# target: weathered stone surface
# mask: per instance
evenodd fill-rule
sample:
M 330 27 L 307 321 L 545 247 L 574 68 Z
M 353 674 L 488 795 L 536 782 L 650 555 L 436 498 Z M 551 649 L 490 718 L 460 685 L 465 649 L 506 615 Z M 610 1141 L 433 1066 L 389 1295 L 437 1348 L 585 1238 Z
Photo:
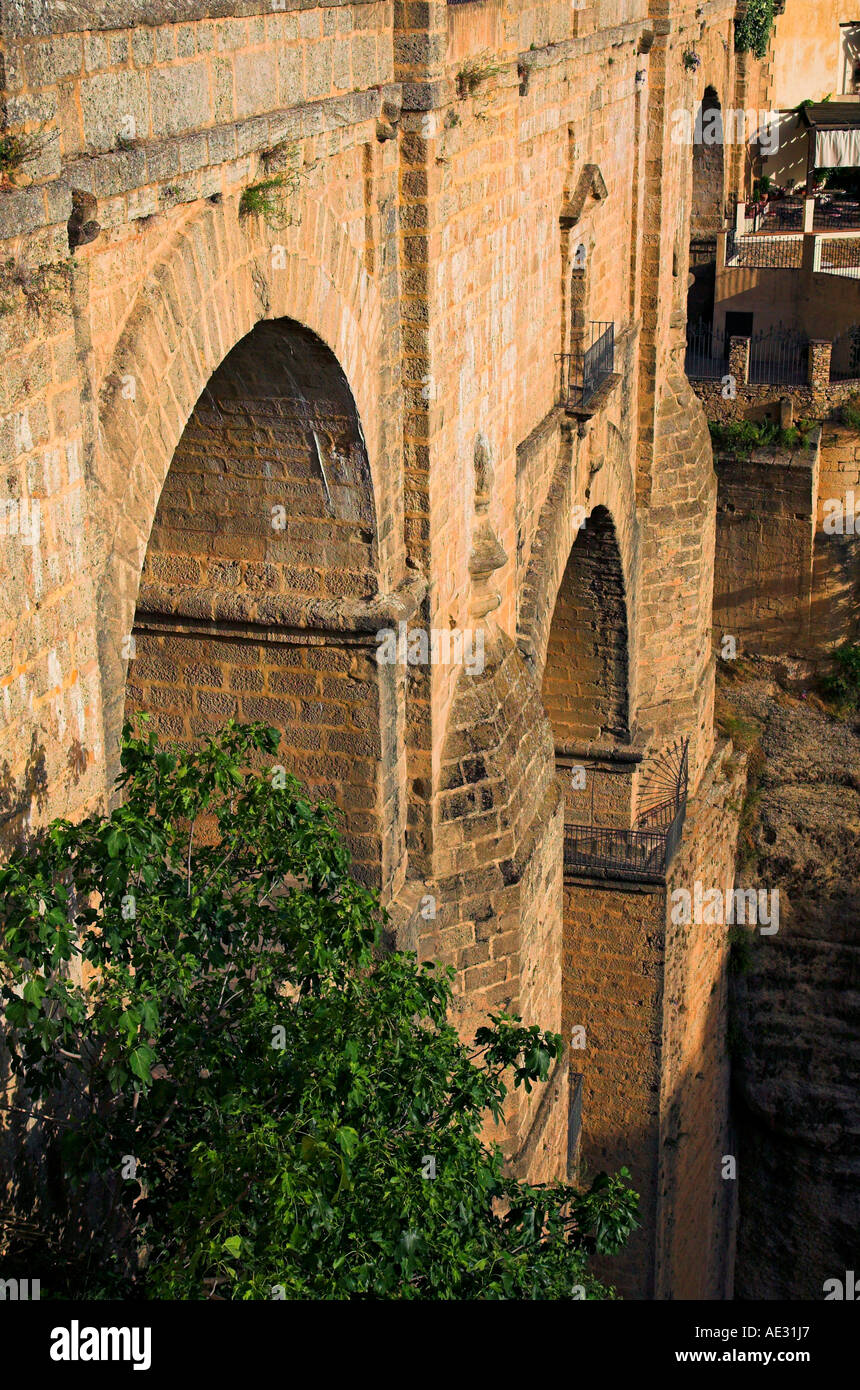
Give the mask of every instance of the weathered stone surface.
M 803 695 L 803 672 L 792 662 L 756 661 L 745 681 L 733 682 L 728 694 L 735 712 L 761 729 L 762 768 L 744 882 L 780 886 L 780 926 L 777 934 L 752 940 L 750 972 L 738 978 L 733 1066 L 741 1102 L 738 1112 L 741 1173 L 736 1292 L 746 1299 L 822 1299 L 825 1281 L 853 1267 L 858 1219 L 858 1157 L 851 1137 L 857 1130 L 857 935 L 860 918 L 857 890 L 860 864 L 860 741 L 852 723 L 834 719 Z

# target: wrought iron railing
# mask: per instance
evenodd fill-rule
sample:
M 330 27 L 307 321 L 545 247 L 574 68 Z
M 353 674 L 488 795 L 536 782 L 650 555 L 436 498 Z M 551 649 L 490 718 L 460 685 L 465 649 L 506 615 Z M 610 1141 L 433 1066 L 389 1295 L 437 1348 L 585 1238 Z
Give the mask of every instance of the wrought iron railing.
M 804 222 L 804 205 L 803 201 L 782 200 L 771 203 L 767 203 L 761 213 L 758 223 L 758 229 L 764 231 L 802 231 Z
M 807 383 L 809 370 L 809 340 L 803 333 L 781 325 L 750 335 L 748 381 L 754 384 L 801 385 Z M 707 323 L 697 322 L 687 326 L 686 374 L 690 380 L 718 380 L 728 373 L 730 341 L 726 334 Z
M 802 267 L 803 253 L 803 236 L 759 236 L 739 235 L 730 229 L 726 239 L 726 266 L 733 268 L 757 268 L 798 269 Z
M 687 377 L 691 380 L 719 380 L 728 373 L 728 343 L 724 333 L 714 328 L 712 324 L 700 321 L 687 325 L 687 344 L 685 366 Z
M 748 381 L 753 384 L 802 385 L 808 381 L 809 369 L 809 340 L 805 335 L 781 325 L 752 335 L 750 339 L 749 368 Z
M 660 882 L 665 877 L 666 857 L 666 833 L 658 831 L 653 832 L 573 825 L 565 825 L 564 868 L 566 873 Z
M 806 199 L 778 199 L 764 203 L 754 201 L 739 203 L 727 209 L 727 221 L 733 224 L 734 230 L 742 234 L 753 233 L 762 238 L 781 233 L 802 232 L 804 228 Z M 812 232 L 827 232 L 841 229 L 860 230 L 860 201 L 827 194 L 815 198 L 811 228 Z
M 669 865 L 680 843 L 686 810 L 688 787 L 688 738 L 657 758 L 653 772 L 653 786 L 661 790 L 668 777 L 674 782 L 669 795 L 661 795 L 638 813 L 632 830 L 566 823 L 564 833 L 564 871 L 569 874 L 663 883 Z
M 816 202 L 813 219 L 813 231 L 830 231 L 842 228 L 849 229 L 860 229 L 860 202 L 852 201 L 834 201 L 826 203 Z
M 832 342 L 830 378 L 831 382 L 860 379 L 860 325 L 853 325 Z
M 561 384 L 561 403 L 571 408 L 585 408 L 603 382 L 612 374 L 614 367 L 614 322 L 593 322 L 589 324 L 588 344 L 577 352 L 559 355 Z

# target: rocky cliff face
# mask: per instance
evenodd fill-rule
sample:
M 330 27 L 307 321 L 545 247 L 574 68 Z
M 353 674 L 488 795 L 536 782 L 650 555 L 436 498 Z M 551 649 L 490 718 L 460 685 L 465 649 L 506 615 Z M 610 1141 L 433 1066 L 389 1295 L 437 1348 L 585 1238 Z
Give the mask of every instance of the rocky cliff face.
M 746 860 L 738 879 L 745 885 L 780 890 L 779 932 L 750 938 L 746 971 L 735 976 L 732 1040 L 740 1206 L 735 1294 L 740 1299 L 822 1299 L 824 1282 L 856 1267 L 860 1188 L 858 1061 L 858 962 L 860 931 L 860 721 L 838 720 L 803 689 L 803 672 L 796 663 L 760 660 L 742 662 L 722 690 L 730 730 L 761 748 L 752 758 L 757 787 L 751 784 L 747 799 Z

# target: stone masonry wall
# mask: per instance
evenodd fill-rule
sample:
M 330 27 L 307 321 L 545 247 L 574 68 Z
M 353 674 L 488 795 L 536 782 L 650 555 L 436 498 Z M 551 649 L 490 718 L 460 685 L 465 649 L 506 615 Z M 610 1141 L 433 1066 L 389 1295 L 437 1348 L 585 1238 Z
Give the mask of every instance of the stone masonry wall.
M 574 1029 L 585 1028 L 584 1045 L 570 1047 L 571 1072 L 583 1076 L 581 1163 L 582 1178 L 627 1165 L 640 1199 L 640 1227 L 621 1255 L 605 1262 L 604 1270 L 625 1297 L 655 1298 L 655 1258 L 658 1220 L 656 1175 L 660 1129 L 660 1054 L 664 957 L 664 890 L 620 884 L 604 886 L 594 882 L 567 879 L 564 886 L 563 1035 L 570 1043 Z
M 657 1297 L 707 1300 L 731 1297 L 737 1183 L 724 1175 L 723 1156 L 736 1154 L 729 1113 L 728 996 L 729 927 L 724 923 L 674 924 L 672 892 L 680 886 L 693 894 L 697 880 L 704 889 L 734 887 L 739 816 L 746 786 L 745 758 L 733 754 L 732 744 L 722 741 L 695 798 L 689 803 L 682 846 L 668 874 L 662 1047 L 659 1228 Z
M 757 450 L 749 458 L 719 457 L 715 460 L 718 478 L 717 558 L 714 599 L 714 639 L 718 646 L 726 634 L 735 638 L 738 652 L 749 650 L 775 652 L 806 649 L 810 639 L 810 606 L 812 601 L 813 553 L 819 464 L 817 447 L 788 451 Z
M 722 743 L 688 808 L 683 840 L 664 887 L 566 878 L 564 886 L 563 1022 L 572 1073 L 583 1076 L 581 1162 L 586 1174 L 627 1164 L 640 1197 L 641 1227 L 622 1254 L 602 1262 L 600 1267 L 626 1297 L 720 1299 L 730 1291 L 735 1205 L 735 1188 L 722 1178 L 722 1157 L 732 1152 L 729 1113 L 729 1068 L 726 1038 L 728 997 L 728 928 L 723 924 L 673 924 L 673 890 L 733 886 L 739 810 L 745 784 L 743 760 L 731 759 L 731 744 Z

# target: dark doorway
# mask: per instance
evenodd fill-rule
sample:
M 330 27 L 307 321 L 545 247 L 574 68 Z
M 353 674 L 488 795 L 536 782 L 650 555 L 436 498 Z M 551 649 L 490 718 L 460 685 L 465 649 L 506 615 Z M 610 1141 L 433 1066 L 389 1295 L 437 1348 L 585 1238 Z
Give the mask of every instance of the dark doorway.
M 725 330 L 726 341 L 733 336 L 752 337 L 753 331 L 753 312 L 729 311 L 726 313 Z

